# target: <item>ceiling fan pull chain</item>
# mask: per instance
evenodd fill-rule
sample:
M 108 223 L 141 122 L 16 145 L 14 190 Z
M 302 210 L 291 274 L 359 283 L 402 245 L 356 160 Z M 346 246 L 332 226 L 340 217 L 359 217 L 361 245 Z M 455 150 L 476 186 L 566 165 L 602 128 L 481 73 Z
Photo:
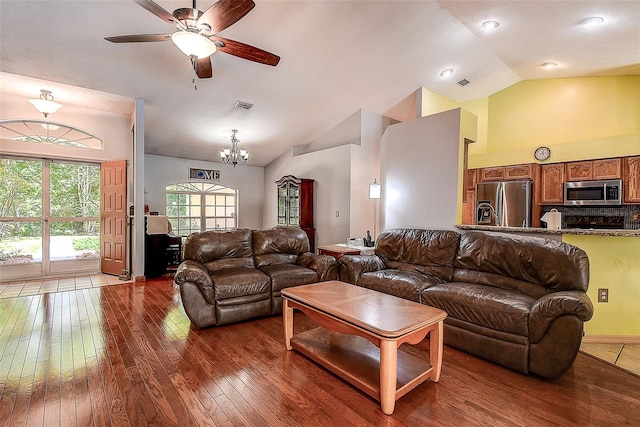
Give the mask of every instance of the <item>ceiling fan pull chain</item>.
M 195 82 L 196 80 L 196 63 L 197 59 L 194 55 L 190 56 L 192 67 L 192 82 L 194 86 L 194 90 L 197 91 L 197 86 Z

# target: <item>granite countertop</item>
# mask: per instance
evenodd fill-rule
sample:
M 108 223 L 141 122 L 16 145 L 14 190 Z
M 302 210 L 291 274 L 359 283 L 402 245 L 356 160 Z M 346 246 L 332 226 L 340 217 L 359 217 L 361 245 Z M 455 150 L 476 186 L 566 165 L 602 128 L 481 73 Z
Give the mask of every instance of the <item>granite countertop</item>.
M 464 230 L 475 230 L 514 233 L 535 233 L 543 235 L 561 235 L 566 234 L 581 235 L 604 236 L 637 237 L 640 237 L 640 230 L 620 229 L 568 229 L 552 230 L 544 228 L 524 227 L 507 227 L 495 226 L 469 225 L 461 224 L 456 226 L 456 228 Z

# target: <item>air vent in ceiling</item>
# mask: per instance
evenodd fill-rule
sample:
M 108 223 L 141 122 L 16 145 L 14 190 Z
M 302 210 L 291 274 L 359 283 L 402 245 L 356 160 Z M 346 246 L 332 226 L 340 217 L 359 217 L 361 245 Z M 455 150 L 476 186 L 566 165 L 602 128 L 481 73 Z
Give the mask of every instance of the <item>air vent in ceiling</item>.
M 241 101 L 237 101 L 234 106 L 236 108 L 248 110 L 252 108 L 253 104 Z
M 457 82 L 457 84 L 461 86 L 464 86 L 470 83 L 467 79 L 463 79 Z

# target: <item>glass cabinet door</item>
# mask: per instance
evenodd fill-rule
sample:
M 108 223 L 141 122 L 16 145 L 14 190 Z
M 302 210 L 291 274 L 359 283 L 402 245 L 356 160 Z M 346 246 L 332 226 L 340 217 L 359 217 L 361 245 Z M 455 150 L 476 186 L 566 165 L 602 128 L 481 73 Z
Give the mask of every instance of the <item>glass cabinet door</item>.
M 288 203 L 287 190 L 287 185 L 278 187 L 278 225 L 287 225 L 287 207 Z
M 288 183 L 289 193 L 289 212 L 288 225 L 299 225 L 299 186 L 292 183 Z

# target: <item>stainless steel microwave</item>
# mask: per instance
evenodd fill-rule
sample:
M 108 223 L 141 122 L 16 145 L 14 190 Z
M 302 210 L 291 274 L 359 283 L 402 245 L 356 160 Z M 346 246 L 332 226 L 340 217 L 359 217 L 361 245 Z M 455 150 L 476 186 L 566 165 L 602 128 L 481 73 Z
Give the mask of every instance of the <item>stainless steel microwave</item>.
M 622 205 L 622 180 L 599 180 L 597 181 L 586 181 L 566 182 L 564 185 L 564 205 Z

